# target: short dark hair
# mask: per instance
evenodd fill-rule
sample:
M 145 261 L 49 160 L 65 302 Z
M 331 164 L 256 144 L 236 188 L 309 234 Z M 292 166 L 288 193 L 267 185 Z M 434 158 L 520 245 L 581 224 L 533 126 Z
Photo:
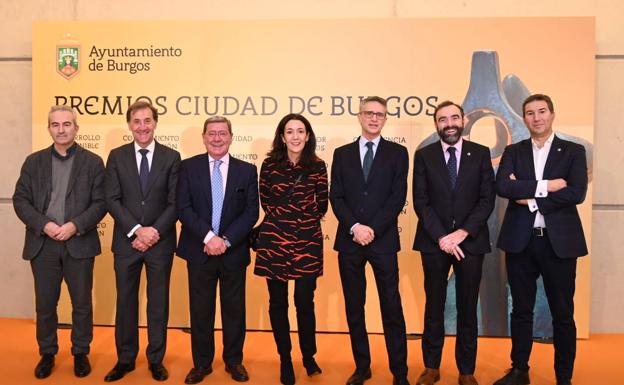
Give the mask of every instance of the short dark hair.
M 383 98 L 378 96 L 369 96 L 363 99 L 362 99 L 360 103 L 359 110 L 362 111 L 363 107 L 366 103 L 372 102 L 376 102 L 380 104 L 385 108 L 387 109 L 387 103 L 386 99 Z
M 550 112 L 554 114 L 554 106 L 552 100 L 548 95 L 542 94 L 533 94 L 526 98 L 522 106 L 523 118 L 525 115 L 525 109 L 526 105 L 532 102 L 537 101 L 542 101 L 546 102 Z
M 464 117 L 464 111 L 461 105 L 458 104 L 449 100 L 447 100 L 442 102 L 437 105 L 434 111 L 433 118 L 435 123 L 437 123 L 437 114 L 440 109 L 450 106 L 456 106 L 460 111 L 462 120 Z
M 316 138 L 310 122 L 302 115 L 292 113 L 283 117 L 278 124 L 275 133 L 271 149 L 266 155 L 274 162 L 287 162 L 287 147 L 282 138 L 287 123 L 292 120 L 297 120 L 302 122 L 305 126 L 306 132 L 309 136 L 308 140 L 305 144 L 299 162 L 302 166 L 307 167 L 313 163 L 320 160 L 316 154 Z
M 202 135 L 206 133 L 208 124 L 213 123 L 226 123 L 229 131 L 230 135 L 233 135 L 231 121 L 225 117 L 221 116 L 213 116 L 208 118 L 207 118 L 204 123 L 203 128 Z
M 139 110 L 147 108 L 152 111 L 153 120 L 158 123 L 158 113 L 156 109 L 150 102 L 143 100 L 137 100 L 129 107 L 127 111 L 126 116 L 127 123 L 130 123 L 131 118 L 133 113 Z

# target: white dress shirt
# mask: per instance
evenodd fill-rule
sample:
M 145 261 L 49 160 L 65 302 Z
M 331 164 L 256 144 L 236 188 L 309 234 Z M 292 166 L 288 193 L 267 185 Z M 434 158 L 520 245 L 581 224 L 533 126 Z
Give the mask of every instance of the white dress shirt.
M 155 141 L 153 140 L 146 148 L 148 152 L 146 156 L 148 163 L 148 170 L 151 170 L 151 166 L 154 152 L 155 148 Z M 137 166 L 138 173 L 140 174 L 140 167 L 142 156 L 139 150 L 144 149 L 135 142 L 134 141 L 134 147 L 135 155 Z M 128 238 L 131 238 L 134 234 L 141 226 L 141 224 L 136 224 L 127 235 Z
M 222 186 L 223 184 L 223 194 L 225 198 L 225 195 L 230 156 L 229 153 L 220 159 L 222 162 L 219 168 L 220 169 L 223 181 Z M 211 230 L 206 234 L 204 240 L 204 244 L 208 243 L 216 234 Z M 214 163 L 216 159 L 208 155 L 210 164 L 210 169 L 211 181 L 214 170 Z
M 531 139 L 533 154 L 533 161 L 536 180 L 538 181 L 534 197 L 538 198 L 543 198 L 548 196 L 547 186 L 548 180 L 543 180 L 543 174 L 545 166 L 552 144 L 554 137 L 554 131 L 541 148 L 538 148 L 535 141 Z M 539 212 L 539 208 L 535 199 L 528 199 L 528 207 L 531 212 L 537 211 L 533 226 L 534 228 L 541 227 L 546 227 L 544 216 Z

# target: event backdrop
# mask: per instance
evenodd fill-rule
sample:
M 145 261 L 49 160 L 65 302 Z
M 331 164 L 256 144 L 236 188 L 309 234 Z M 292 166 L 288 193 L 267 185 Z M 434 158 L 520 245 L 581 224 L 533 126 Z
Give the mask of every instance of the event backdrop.
M 202 122 L 211 115 L 226 115 L 232 120 L 234 133 L 232 156 L 260 165 L 270 145 L 277 121 L 291 111 L 305 114 L 312 123 L 318 139 L 317 152 L 331 166 L 332 150 L 357 138 L 360 131 L 356 116 L 360 98 L 374 94 L 388 98 L 388 120 L 382 136 L 406 146 L 411 154 L 423 144 L 435 139 L 432 113 L 436 103 L 448 99 L 463 103 L 469 120 L 465 137 L 491 147 L 494 168 L 505 145 L 529 136 L 518 114 L 522 98 L 532 91 L 551 94 L 556 106 L 555 129 L 586 145 L 591 155 L 594 102 L 594 18 L 486 18 L 482 19 L 409 19 L 165 22 L 36 22 L 33 31 L 33 151 L 50 145 L 46 115 L 52 104 L 69 104 L 79 112 L 78 142 L 106 159 L 110 149 L 133 140 L 125 122 L 126 108 L 137 99 L 149 99 L 161 113 L 155 139 L 179 151 L 183 159 L 205 151 L 201 138 Z M 400 288 L 409 333 L 422 332 L 424 305 L 423 277 L 419 253 L 411 250 L 417 219 L 412 208 L 411 185 L 405 207 L 399 218 L 402 249 L 400 253 Z M 324 331 L 347 331 L 343 300 L 333 243 L 337 221 L 330 210 L 324 221 L 325 274 L 319 281 L 316 299 L 318 329 Z M 480 304 L 481 333 L 488 335 L 507 335 L 509 306 L 502 254 L 496 249 L 486 257 Z M 113 222 L 108 215 L 98 226 L 104 252 L 96 259 L 94 288 L 95 324 L 113 324 L 115 311 L 115 281 L 110 247 Z M 250 267 L 247 288 L 248 329 L 270 329 L 265 280 L 254 276 Z M 186 265 L 177 257 L 172 271 L 170 326 L 189 326 Z M 590 259 L 581 259 L 577 275 L 576 316 L 580 337 L 588 337 Z M 367 317 L 369 332 L 382 332 L 374 278 L 369 270 Z M 585 202 L 580 208 L 586 235 L 591 243 L 591 186 Z M 493 245 L 505 203 L 501 199 L 490 223 Z M 60 322 L 71 323 L 70 304 L 65 291 L 60 306 Z M 453 288 L 449 286 L 448 334 L 454 334 Z M 141 287 L 142 320 L 144 324 L 145 285 Z

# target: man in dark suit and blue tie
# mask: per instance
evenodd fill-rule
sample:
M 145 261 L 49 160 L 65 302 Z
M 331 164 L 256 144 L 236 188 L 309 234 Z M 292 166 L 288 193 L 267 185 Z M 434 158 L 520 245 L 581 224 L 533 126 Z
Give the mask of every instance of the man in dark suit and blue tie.
M 503 153 L 496 178 L 496 188 L 499 195 L 509 200 L 498 241 L 498 247 L 506 252 L 506 266 L 513 304 L 511 319 L 512 348 L 511 352 L 512 368 L 494 385 L 529 385 L 528 364 L 532 346 L 533 313 L 536 297 L 536 281 L 541 274 L 553 321 L 553 332 L 555 356 L 554 363 L 557 385 L 570 385 L 576 352 L 576 328 L 574 320 L 574 298 L 577 258 L 588 253 L 581 221 L 576 206 L 585 200 L 588 182 L 586 155 L 583 146 L 557 137 L 552 128 L 555 113 L 551 98 L 542 94 L 535 94 L 528 97 L 523 104 L 523 117 L 530 134 L 530 138 L 508 146 Z
M 29 156 L 23 164 L 13 197 L 14 211 L 27 227 L 22 258 L 30 261 L 34 279 L 36 311 L 36 332 L 41 358 L 35 369 L 35 376 L 40 379 L 50 376 L 54 365 L 54 358 L 58 351 L 57 322 L 57 309 L 62 280 L 66 282 L 72 304 L 72 316 L 71 351 L 74 356 L 74 374 L 78 377 L 86 377 L 92 369 L 87 357 L 93 337 L 92 291 L 94 259 L 102 251 L 96 227 L 106 212 L 104 196 L 104 164 L 99 156 L 83 148 L 75 142 L 78 127 L 75 110 L 65 105 L 57 105 L 52 107 L 48 115 L 48 129 L 54 144 Z
M 158 120 L 158 112 L 151 104 L 144 101 L 137 101 L 129 107 L 126 116 L 128 125 L 135 141 L 112 150 L 107 161 L 105 182 L 107 208 L 115 222 L 112 245 L 117 293 L 115 335 L 118 362 L 105 378 L 106 382 L 119 380 L 127 373 L 134 370 L 139 347 L 138 326 L 138 296 L 141 272 L 145 265 L 147 280 L 147 318 L 148 338 L 147 357 L 152 377 L 161 382 L 168 378 L 168 373 L 162 362 L 165 354 L 169 308 L 169 284 L 176 239 L 176 225 L 175 193 L 181 156 L 178 152 L 156 142 L 154 135 Z
M 347 385 L 360 385 L 371 376 L 371 358 L 365 322 L 364 310 L 366 291 L 365 264 L 371 263 L 377 286 L 390 369 L 394 377 L 393 385 L 408 385 L 406 329 L 398 286 L 399 282 L 397 253 L 400 249 L 398 226 L 398 216 L 405 204 L 407 191 L 408 153 L 405 147 L 381 138 L 381 132 L 387 117 L 386 100 L 376 96 L 362 99 L 358 116 L 361 127 L 361 136 L 354 142 L 335 149 L 332 163 L 330 197 L 332 208 L 339 222 L 334 247 L 338 251 L 339 267 L 353 354 L 356 366 L 355 371 L 347 381 Z
M 474 375 L 476 361 L 478 328 L 477 304 L 484 254 L 490 251 L 490 242 L 487 221 L 494 207 L 495 196 L 494 185 L 494 175 L 489 148 L 462 138 L 464 115 L 462 107 L 450 101 L 444 101 L 437 106 L 434 113 L 434 121 L 441 140 L 416 151 L 414 159 L 413 186 L 413 196 L 414 208 L 419 219 L 413 249 L 421 252 L 426 298 L 424 329 L 422 347 L 425 369 L 417 381 L 417 385 L 431 385 L 440 379 L 440 365 L 445 334 L 444 325 L 444 312 L 449 271 L 452 265 L 455 276 L 457 317 L 457 336 L 455 350 L 456 363 L 460 374 L 459 385 L 478 385 Z
M 217 283 L 219 288 L 223 334 L 223 358 L 226 370 L 236 382 L 249 381 L 249 376 L 243 364 L 243 347 L 246 329 L 245 294 L 246 268 L 250 261 L 248 238 L 250 231 L 258 219 L 259 207 L 257 172 L 255 165 L 234 158 L 229 153 L 233 135 L 230 121 L 225 117 L 215 116 L 205 120 L 202 136 L 207 152 L 182 161 L 177 191 L 177 209 L 182 228 L 176 255 L 186 259 L 188 272 L 191 324 L 191 343 L 194 366 L 186 376 L 185 383 L 194 384 L 201 382 L 205 376 L 212 372 L 212 364 L 215 352 L 214 329 Z

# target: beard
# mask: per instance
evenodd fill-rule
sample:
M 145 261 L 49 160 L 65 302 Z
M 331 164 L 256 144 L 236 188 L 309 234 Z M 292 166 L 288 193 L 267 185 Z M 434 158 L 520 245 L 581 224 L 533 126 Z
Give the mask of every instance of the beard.
M 443 142 L 449 145 L 453 145 L 457 143 L 461 137 L 463 130 L 463 126 L 459 126 L 455 125 L 456 126 L 450 126 L 438 131 L 438 135 Z M 451 129 L 456 131 L 454 133 L 450 133 Z

